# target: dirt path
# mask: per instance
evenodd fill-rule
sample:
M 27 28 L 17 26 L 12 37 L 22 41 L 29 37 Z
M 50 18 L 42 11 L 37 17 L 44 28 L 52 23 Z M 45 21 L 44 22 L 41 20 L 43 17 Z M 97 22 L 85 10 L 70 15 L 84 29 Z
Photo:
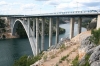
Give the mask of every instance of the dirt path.
M 56 55 L 58 56 L 54 58 L 43 63 L 41 66 L 53 66 L 57 64 L 55 63 L 58 63 L 60 59 L 64 56 L 68 55 L 70 52 L 75 50 L 75 48 L 76 50 L 79 45 L 80 44 L 78 44 L 74 44 L 76 45 L 71 46 L 62 52 Z M 75 51 L 73 56 L 73 53 L 71 53 L 69 57 L 72 58 L 72 59 L 76 57 L 77 53 L 75 53 L 77 51 Z M 62 63 L 65 64 L 63 66 L 66 66 L 66 64 L 68 65 L 70 63 Z M 63 65 L 59 65 L 61 66 Z

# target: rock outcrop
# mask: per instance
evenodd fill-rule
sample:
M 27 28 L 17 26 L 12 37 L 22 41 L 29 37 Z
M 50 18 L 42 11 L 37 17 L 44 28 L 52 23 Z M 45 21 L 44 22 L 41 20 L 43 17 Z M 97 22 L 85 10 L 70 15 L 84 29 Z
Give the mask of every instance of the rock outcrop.
M 86 63 L 86 59 L 85 56 L 88 55 L 89 55 L 89 59 L 87 59 L 88 62 L 90 66 L 100 66 L 100 45 L 98 46 L 97 46 L 93 43 L 89 41 L 90 37 L 89 35 L 88 37 L 87 37 L 81 41 L 81 46 L 79 48 L 79 66 L 81 66 L 85 64 Z
M 90 49 L 93 49 L 95 46 L 96 45 L 91 42 L 90 42 L 89 38 L 90 40 L 90 36 L 89 36 L 85 38 L 81 41 L 81 44 L 78 50 L 79 52 L 79 64 L 80 66 L 86 63 L 85 59 L 85 55 L 88 54 L 94 53 L 92 52 L 94 51 Z
M 98 46 L 94 49 L 94 51 L 91 55 L 89 59 L 89 64 L 90 62 L 91 66 L 100 66 L 100 45 Z
M 87 26 L 87 30 L 94 29 L 96 28 L 97 24 L 97 19 L 95 18 L 91 20 L 91 21 Z

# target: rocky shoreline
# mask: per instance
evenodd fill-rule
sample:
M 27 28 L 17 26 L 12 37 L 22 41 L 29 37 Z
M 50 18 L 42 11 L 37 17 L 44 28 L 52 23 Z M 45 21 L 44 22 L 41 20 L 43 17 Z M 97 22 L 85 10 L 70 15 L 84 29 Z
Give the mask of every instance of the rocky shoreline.
M 12 36 L 11 33 L 4 33 L 0 35 L 0 39 L 9 39 L 14 38 L 18 38 L 18 36 Z

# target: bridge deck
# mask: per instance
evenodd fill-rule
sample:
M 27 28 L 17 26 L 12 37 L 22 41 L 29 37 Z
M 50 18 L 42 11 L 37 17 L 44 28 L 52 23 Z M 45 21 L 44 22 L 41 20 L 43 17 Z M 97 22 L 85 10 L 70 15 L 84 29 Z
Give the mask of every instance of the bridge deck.
M 21 18 L 21 17 L 25 18 L 28 17 L 26 18 L 31 17 L 95 17 L 100 14 L 100 11 L 94 10 L 90 10 L 86 11 L 75 11 L 67 12 L 63 12 L 49 13 L 40 14 L 26 15 L 0 15 L 0 17 L 10 17 Z

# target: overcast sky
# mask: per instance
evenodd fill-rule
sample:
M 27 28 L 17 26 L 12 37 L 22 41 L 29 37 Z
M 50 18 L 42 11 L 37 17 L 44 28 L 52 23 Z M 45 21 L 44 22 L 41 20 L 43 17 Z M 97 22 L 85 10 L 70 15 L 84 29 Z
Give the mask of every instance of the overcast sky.
M 0 0 L 0 14 L 20 14 L 18 15 L 23 14 L 38 14 L 42 13 L 57 12 L 69 11 L 84 10 L 95 10 L 100 9 L 100 0 Z

